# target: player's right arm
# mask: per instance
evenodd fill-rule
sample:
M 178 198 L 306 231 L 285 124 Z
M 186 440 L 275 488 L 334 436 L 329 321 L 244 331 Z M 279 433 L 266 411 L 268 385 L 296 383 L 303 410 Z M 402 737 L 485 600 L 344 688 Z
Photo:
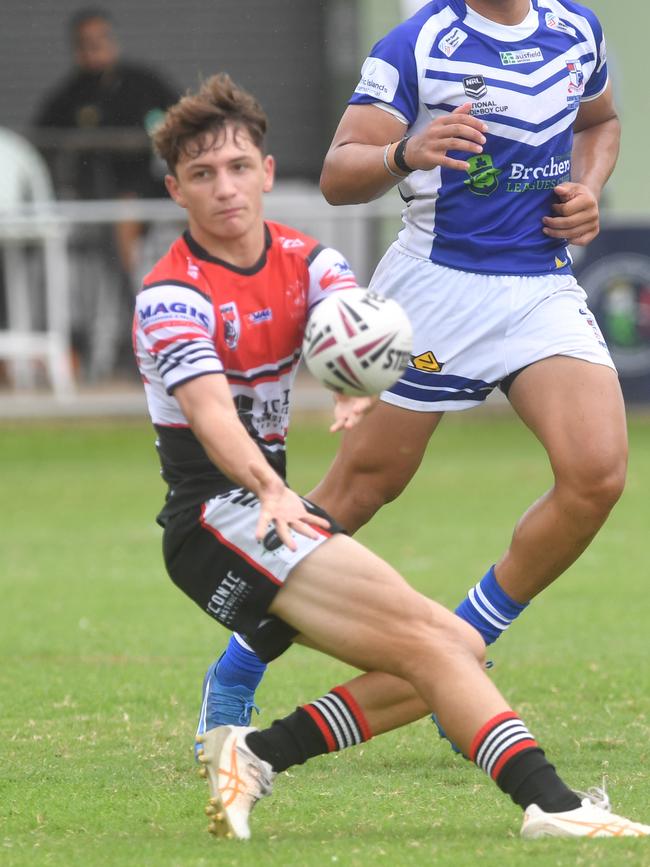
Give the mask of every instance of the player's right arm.
M 326 520 L 308 513 L 300 497 L 288 488 L 270 465 L 239 419 L 226 378 L 221 374 L 208 374 L 185 382 L 175 388 L 174 395 L 194 434 L 202 445 L 211 461 L 236 484 L 254 492 L 262 504 L 256 535 L 259 540 L 267 533 L 269 524 L 273 522 L 282 542 L 294 551 L 296 546 L 291 534 L 291 529 L 313 539 L 318 535 L 311 525 L 329 527 Z
M 370 201 L 380 196 L 400 181 L 386 170 L 384 155 L 391 171 L 398 175 L 403 174 L 395 163 L 394 154 L 398 143 L 407 133 L 407 125 L 394 115 L 374 105 L 349 105 L 342 117 L 325 159 L 320 181 L 321 191 L 330 204 L 354 204 Z M 411 169 L 431 170 L 438 166 L 467 172 L 469 164 L 464 160 L 448 156 L 449 150 L 477 154 L 482 151 L 487 127 L 485 123 L 469 114 L 472 105 L 468 103 L 447 114 L 432 121 L 420 132 L 410 137 L 404 151 L 404 159 Z

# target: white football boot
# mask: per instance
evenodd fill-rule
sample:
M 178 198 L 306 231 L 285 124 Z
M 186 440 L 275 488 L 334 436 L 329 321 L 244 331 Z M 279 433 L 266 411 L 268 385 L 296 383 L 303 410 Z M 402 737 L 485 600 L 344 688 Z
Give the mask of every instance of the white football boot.
M 635 822 L 611 812 L 611 806 L 603 784 L 603 788 L 592 788 L 587 793 L 577 792 L 582 797 L 581 806 L 569 811 L 554 813 L 545 812 L 535 804 L 531 804 L 525 811 L 520 836 L 530 839 L 545 837 L 640 837 L 650 835 L 650 826 Z
M 220 726 L 200 734 L 197 739 L 201 745 L 197 757 L 202 766 L 200 772 L 208 781 L 211 796 L 205 811 L 211 820 L 207 829 L 216 836 L 244 840 L 250 838 L 249 815 L 258 800 L 271 793 L 274 774 L 270 764 L 260 759 L 250 750 L 245 741 L 246 734 L 257 730 L 252 727 Z

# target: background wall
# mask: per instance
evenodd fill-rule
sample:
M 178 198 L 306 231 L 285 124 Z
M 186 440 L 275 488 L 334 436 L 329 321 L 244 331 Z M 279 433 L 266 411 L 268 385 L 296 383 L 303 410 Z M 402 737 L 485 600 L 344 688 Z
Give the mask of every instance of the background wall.
M 401 18 L 401 0 L 181 0 L 104 0 L 117 21 L 125 56 L 155 65 L 182 89 L 195 86 L 201 77 L 223 68 L 260 97 L 271 117 L 270 146 L 279 159 L 281 175 L 316 179 L 334 126 L 357 79 L 360 65 L 372 43 Z M 609 185 L 609 208 L 618 213 L 646 214 L 650 197 L 650 176 L 643 164 L 650 127 L 646 69 L 647 35 L 650 31 L 650 5 L 644 0 L 590 0 L 607 32 L 612 71 L 624 126 L 623 148 L 618 167 Z M 4 26 L 0 30 L 0 124 L 20 129 L 26 127 L 43 92 L 69 68 L 69 49 L 64 21 L 83 3 L 66 0 L 2 0 Z M 418 0 L 402 0 L 405 6 Z
M 317 178 L 330 135 L 328 100 L 330 85 L 327 73 L 326 46 L 329 36 L 326 11 L 335 4 L 320 0 L 299 3 L 292 0 L 99 0 L 2 0 L 3 26 L 0 31 L 0 124 L 19 129 L 27 127 L 43 94 L 70 69 L 70 48 L 66 23 L 71 13 L 85 5 L 98 5 L 109 10 L 114 17 L 124 57 L 154 66 L 182 91 L 196 86 L 200 79 L 220 70 L 227 70 L 240 84 L 254 91 L 271 117 L 270 147 L 279 160 L 280 174 Z

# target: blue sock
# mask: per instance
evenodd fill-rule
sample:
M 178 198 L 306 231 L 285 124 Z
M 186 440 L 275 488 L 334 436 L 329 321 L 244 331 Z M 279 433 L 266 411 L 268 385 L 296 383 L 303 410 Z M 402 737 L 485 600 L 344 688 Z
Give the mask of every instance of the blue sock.
M 217 671 L 218 681 L 224 686 L 243 685 L 254 691 L 259 684 L 267 667 L 247 645 L 242 644 L 240 640 L 233 634 L 226 649 L 218 662 Z
M 512 599 L 497 583 L 493 565 L 477 585 L 469 590 L 466 597 L 455 610 L 456 614 L 475 628 L 482 636 L 487 645 L 493 643 L 501 635 L 526 607 L 529 603 L 519 603 Z

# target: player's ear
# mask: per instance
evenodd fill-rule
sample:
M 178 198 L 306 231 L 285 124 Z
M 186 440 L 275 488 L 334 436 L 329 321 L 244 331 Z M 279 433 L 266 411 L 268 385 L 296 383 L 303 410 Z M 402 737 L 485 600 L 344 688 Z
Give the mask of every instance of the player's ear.
M 181 207 L 185 208 L 186 204 L 179 188 L 178 180 L 174 175 L 166 174 L 164 180 L 166 188 L 171 198 Z
M 270 192 L 273 188 L 275 173 L 275 161 L 274 157 L 270 155 L 266 155 L 263 160 L 264 170 L 264 179 L 263 192 Z

